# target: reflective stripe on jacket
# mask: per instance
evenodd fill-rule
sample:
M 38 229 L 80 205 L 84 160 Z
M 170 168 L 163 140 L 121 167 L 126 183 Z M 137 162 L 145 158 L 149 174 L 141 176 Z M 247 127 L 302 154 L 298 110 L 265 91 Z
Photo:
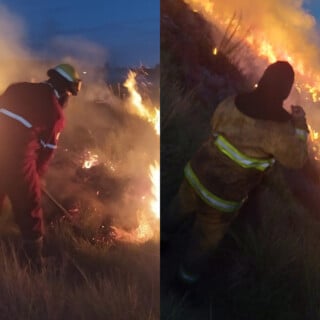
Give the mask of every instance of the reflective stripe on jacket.
M 238 210 L 246 199 L 243 199 L 241 202 L 229 201 L 221 198 L 215 195 L 205 188 L 200 181 L 192 169 L 189 162 L 184 169 L 184 173 L 187 180 L 196 192 L 201 198 L 202 200 L 210 206 L 220 211 L 225 212 L 234 212 Z
M 199 183 L 212 194 L 222 199 L 226 199 L 240 203 L 260 182 L 268 168 L 276 161 L 289 168 L 301 168 L 307 160 L 308 150 L 306 138 L 307 131 L 294 126 L 294 121 L 279 122 L 252 118 L 240 112 L 235 105 L 234 97 L 230 97 L 220 103 L 213 115 L 211 123 L 212 135 L 202 145 L 189 161 L 196 179 L 191 180 L 193 188 L 199 187 Z M 200 197 L 204 200 L 204 194 Z
M 22 124 L 26 127 L 28 128 L 32 128 L 32 124 L 27 120 L 21 116 L 14 113 L 4 108 L 0 108 L 0 113 L 1 113 L 11 118 L 16 120 Z
M 250 157 L 241 152 L 229 142 L 226 138 L 219 134 L 213 134 L 214 138 L 215 138 L 214 143 L 218 148 L 218 149 L 232 160 L 239 165 L 244 168 L 253 168 L 258 170 L 263 171 L 270 167 L 274 164 L 275 160 L 273 158 L 267 159 L 259 159 L 252 157 Z
M 32 128 L 32 124 L 26 119 L 19 115 L 8 110 L 4 108 L 0 108 L 0 113 L 1 113 L 9 117 L 10 118 L 15 120 L 19 122 L 27 128 L 29 129 Z M 46 143 L 42 140 L 40 140 L 40 142 L 41 146 L 45 148 L 56 149 L 57 147 L 57 145 Z

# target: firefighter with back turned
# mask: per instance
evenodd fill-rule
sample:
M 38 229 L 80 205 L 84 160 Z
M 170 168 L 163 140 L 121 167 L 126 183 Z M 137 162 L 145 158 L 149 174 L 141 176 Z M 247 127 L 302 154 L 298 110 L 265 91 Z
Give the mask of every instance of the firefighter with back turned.
M 287 61 L 277 61 L 267 67 L 255 89 L 248 92 L 229 97 L 220 103 L 214 113 L 211 122 L 211 136 L 193 156 L 184 169 L 184 179 L 168 213 L 163 229 L 163 233 L 168 235 L 173 234 L 188 220 L 193 221 L 187 247 L 179 267 L 178 276 L 179 283 L 190 285 L 197 283 L 202 274 L 210 255 L 219 244 L 243 204 L 246 200 L 250 191 L 259 184 L 262 178 L 270 169 L 276 161 L 288 168 L 301 168 L 306 162 L 308 155 L 307 142 L 308 130 L 304 110 L 299 106 L 292 106 L 292 113 L 287 112 L 283 107 L 284 100 L 289 96 L 294 80 L 294 70 Z
M 81 80 L 74 67 L 69 64 L 60 64 L 47 71 L 48 78 L 46 82 L 36 83 L 23 82 L 11 84 L 0 97 L 0 172 L 1 176 L 0 183 L 0 205 L 2 205 L 5 195 L 9 198 L 13 210 L 15 221 L 20 229 L 23 241 L 23 251 L 25 260 L 32 269 L 41 270 L 43 263 L 42 252 L 44 232 L 43 215 L 41 204 L 41 191 L 40 178 L 45 172 L 56 148 L 59 136 L 64 126 L 64 119 L 63 110 L 67 105 L 68 100 L 71 95 L 76 96 L 80 90 Z

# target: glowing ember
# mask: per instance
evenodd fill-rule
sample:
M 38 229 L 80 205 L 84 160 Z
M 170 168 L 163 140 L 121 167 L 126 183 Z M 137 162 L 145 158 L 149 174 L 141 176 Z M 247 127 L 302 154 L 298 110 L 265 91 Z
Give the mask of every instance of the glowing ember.
M 124 84 L 125 87 L 129 90 L 131 106 L 133 107 L 132 112 L 138 115 L 142 118 L 147 120 L 148 122 L 152 124 L 155 130 L 158 135 L 160 134 L 160 114 L 159 109 L 154 107 L 150 108 L 146 107 L 143 103 L 142 98 L 138 91 L 137 90 L 136 77 L 136 73 L 132 71 L 130 71 L 128 75 L 128 77 Z
M 152 219 L 142 212 L 139 215 L 139 226 L 134 230 L 130 232 L 114 226 L 112 228 L 114 235 L 115 239 L 118 241 L 124 242 L 139 243 L 143 243 L 152 239 L 155 239 L 157 235 L 160 232 L 156 229 L 158 228 L 158 223 L 156 224 Z
M 117 171 L 116 164 L 110 160 L 106 160 L 105 163 L 105 164 L 110 171 L 114 173 Z
M 91 167 L 95 166 L 99 163 L 98 156 L 97 154 L 93 154 L 89 151 L 87 151 L 84 156 L 84 158 L 85 158 L 83 163 L 82 168 L 86 169 L 90 169 Z
M 315 130 L 312 129 L 310 125 L 308 127 L 310 134 L 310 139 L 313 143 L 314 142 L 318 140 L 319 140 L 319 132 Z
M 150 165 L 150 177 L 152 184 L 152 189 L 151 191 L 152 195 L 151 199 L 149 203 L 150 207 L 149 209 L 140 210 L 137 214 L 138 214 L 138 222 L 139 224 L 137 228 L 130 232 L 114 226 L 112 228 L 114 235 L 115 239 L 122 242 L 143 243 L 152 239 L 156 239 L 159 235 L 159 229 L 160 207 L 160 168 L 159 163 L 156 162 L 154 165 Z M 143 201 L 147 200 L 148 201 L 148 197 L 144 196 L 142 198 Z

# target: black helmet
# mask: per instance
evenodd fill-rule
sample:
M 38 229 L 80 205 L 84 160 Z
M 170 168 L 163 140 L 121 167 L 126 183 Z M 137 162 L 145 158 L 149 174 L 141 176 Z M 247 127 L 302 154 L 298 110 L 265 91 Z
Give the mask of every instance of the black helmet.
M 284 61 L 278 61 L 269 65 L 264 72 L 258 84 L 258 89 L 265 92 L 268 94 L 272 93 L 273 96 L 283 100 L 287 98 L 291 90 L 294 80 L 294 71 L 292 67 L 288 62 Z

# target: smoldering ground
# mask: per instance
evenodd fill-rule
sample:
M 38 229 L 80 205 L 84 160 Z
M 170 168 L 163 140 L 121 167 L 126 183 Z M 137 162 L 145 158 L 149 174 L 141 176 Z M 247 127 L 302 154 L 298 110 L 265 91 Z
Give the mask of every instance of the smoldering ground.
M 56 154 L 49 172 L 46 178 L 48 187 L 66 206 L 70 200 L 71 204 L 87 211 L 88 215 L 98 223 L 108 216 L 113 218 L 122 226 L 129 228 L 137 227 L 137 212 L 141 209 L 148 210 L 148 200 L 151 196 L 150 165 L 159 160 L 159 139 L 150 123 L 136 115 L 127 112 L 127 101 L 116 98 L 108 90 L 106 84 L 100 88 L 109 96 L 105 101 L 99 103 L 91 100 L 90 93 L 88 99 L 85 93 L 91 91 L 90 86 L 97 86 L 93 82 L 85 89 L 82 97 L 77 97 L 70 104 L 66 113 L 67 125 L 59 143 L 59 149 Z M 85 160 L 89 161 L 95 155 L 95 164 L 89 168 L 83 167 Z

